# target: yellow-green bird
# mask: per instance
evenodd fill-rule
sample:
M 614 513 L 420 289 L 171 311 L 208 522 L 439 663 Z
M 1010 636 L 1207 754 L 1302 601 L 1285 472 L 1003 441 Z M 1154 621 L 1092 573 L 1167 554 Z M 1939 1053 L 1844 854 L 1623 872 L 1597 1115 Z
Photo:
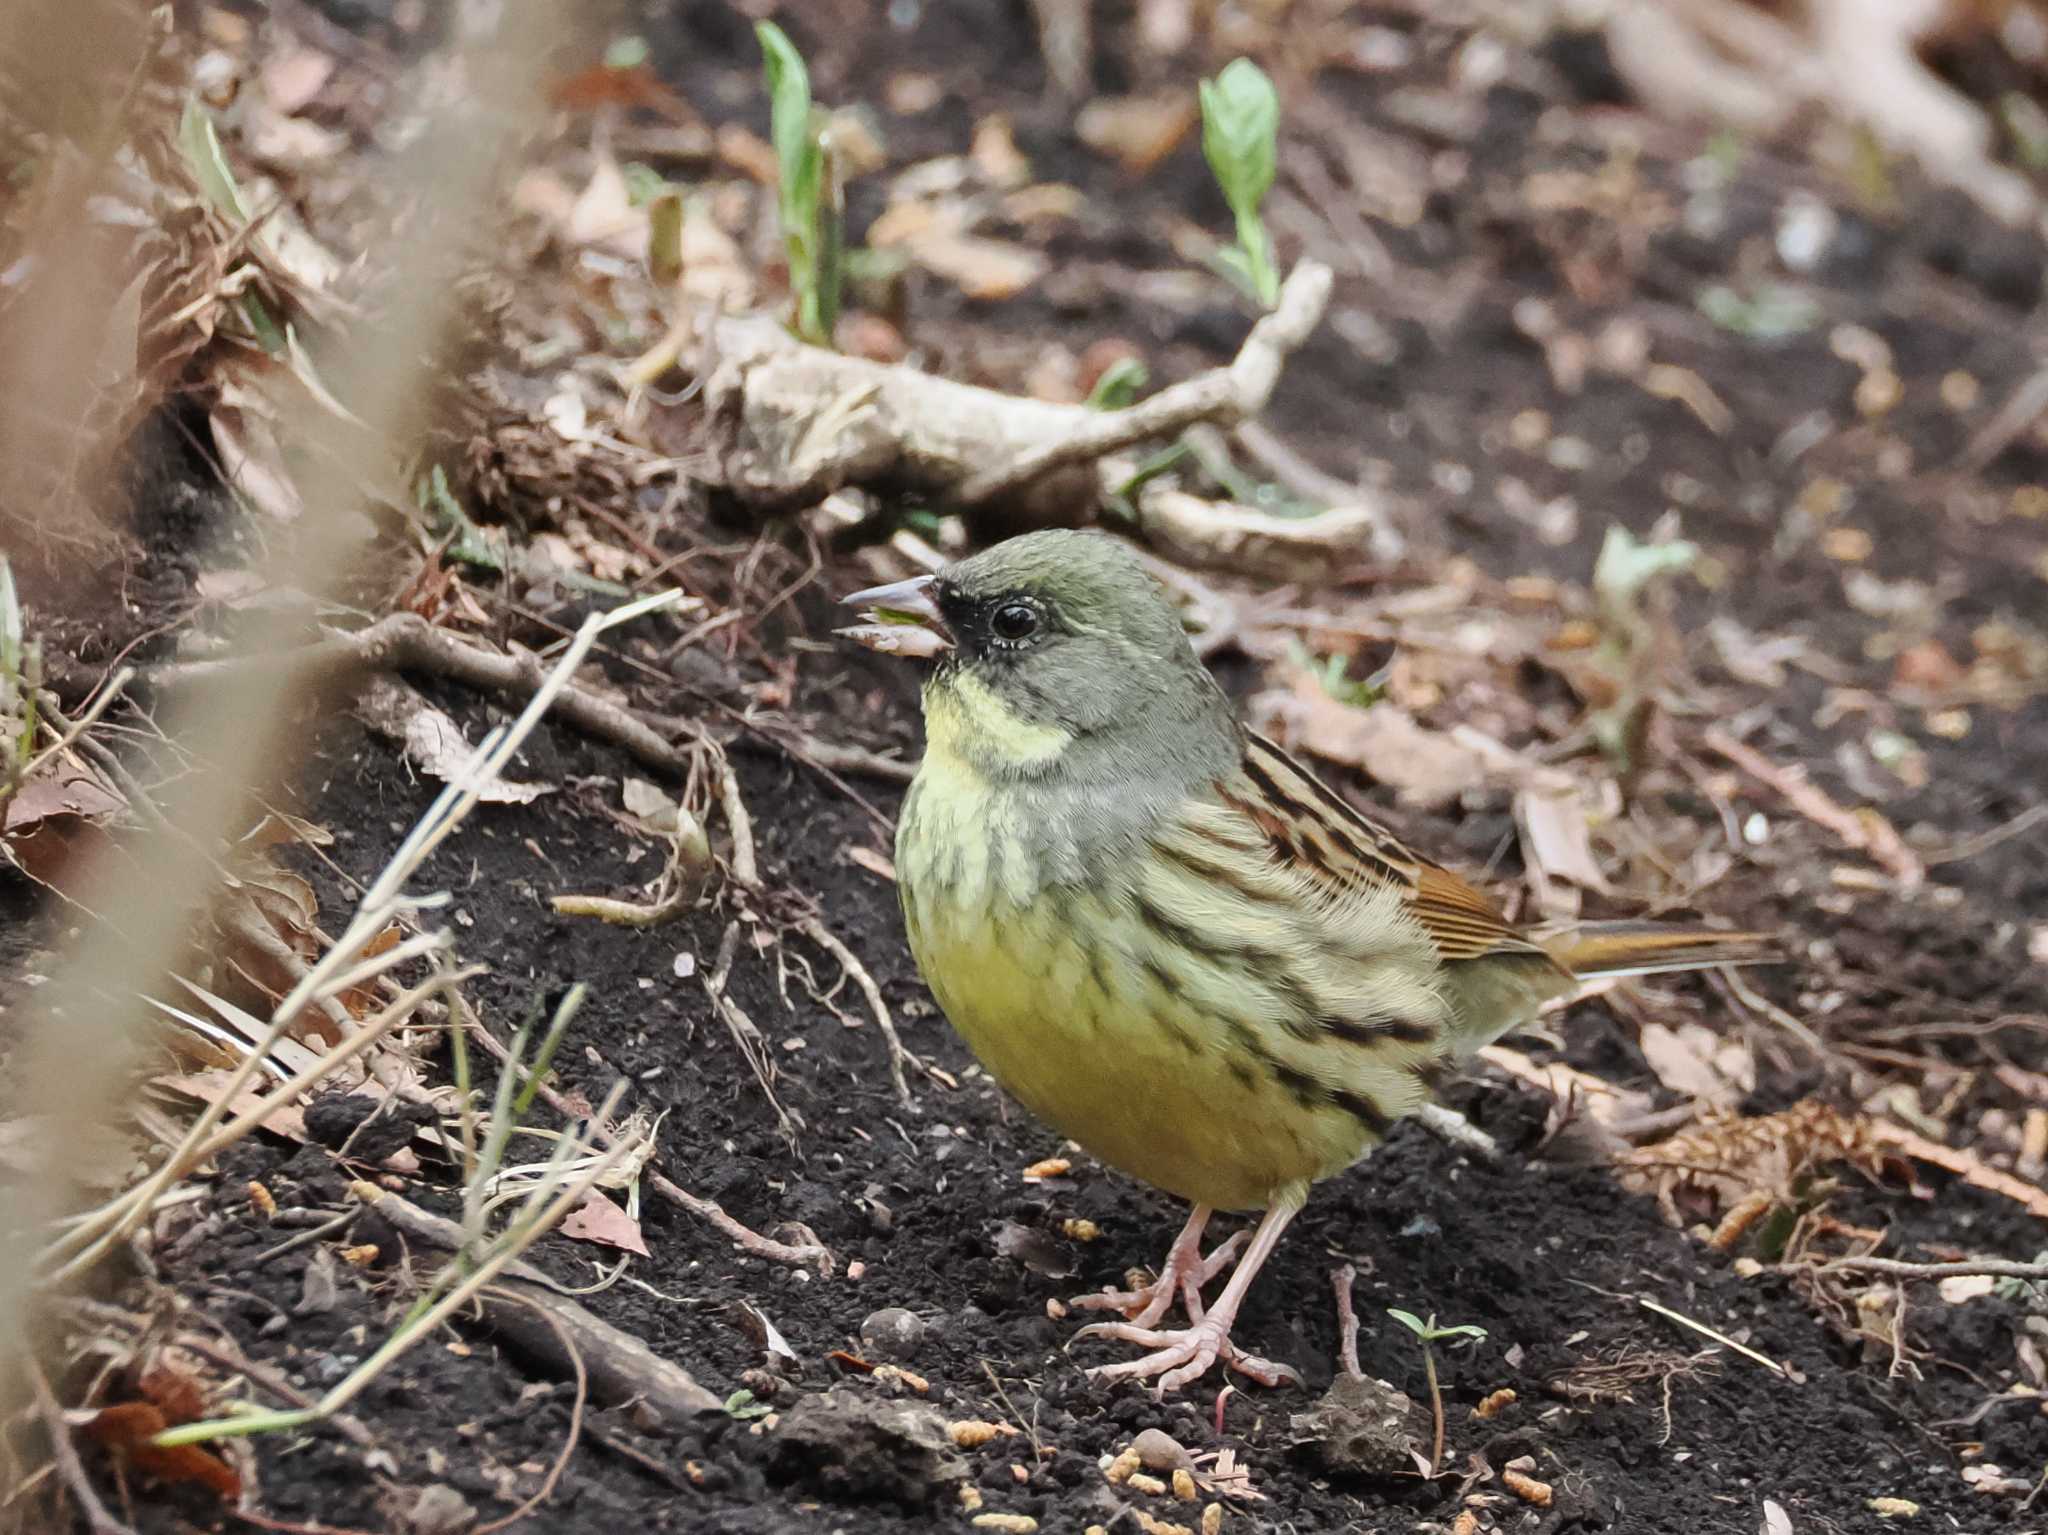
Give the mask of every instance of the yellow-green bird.
M 1244 728 L 1191 647 L 1174 607 L 1127 546 L 1099 533 L 1052 531 L 1016 537 L 928 576 L 852 594 L 876 621 L 843 632 L 880 651 L 937 658 L 922 693 L 928 748 L 900 813 L 895 865 L 911 949 L 938 1003 L 991 1075 L 1039 1118 L 1110 1166 L 1190 1201 L 1195 1208 L 1151 1285 L 1082 1299 L 1128 1318 L 1087 1329 L 1150 1350 L 1098 1373 L 1180 1387 L 1221 1361 L 1269 1385 L 1293 1372 L 1238 1350 L 1229 1335 L 1246 1292 L 1315 1182 L 1347 1168 L 1428 1100 L 1446 1068 L 1590 978 L 1702 967 L 1763 957 L 1758 936 L 1635 925 L 1587 926 L 1558 937 L 1517 930 L 1482 893 L 1359 813 L 1271 742 Z M 1215 1209 L 1265 1212 L 1240 1256 L 1238 1236 L 1205 1256 L 1199 1242 Z M 1200 1291 L 1236 1257 L 1236 1267 L 1212 1307 Z M 1177 1295 L 1188 1325 L 1159 1327 Z

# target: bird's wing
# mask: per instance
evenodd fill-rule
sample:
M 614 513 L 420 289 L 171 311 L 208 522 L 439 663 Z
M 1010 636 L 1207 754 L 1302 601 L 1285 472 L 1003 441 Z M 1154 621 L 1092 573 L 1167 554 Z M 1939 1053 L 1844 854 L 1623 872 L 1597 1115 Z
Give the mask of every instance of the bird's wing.
M 1395 890 L 1446 962 L 1504 953 L 1543 955 L 1548 951 L 1513 926 L 1484 894 L 1454 873 L 1412 852 L 1391 832 L 1346 803 L 1272 741 L 1247 730 L 1241 778 L 1218 789 L 1222 802 L 1258 829 L 1276 855 L 1337 901 L 1373 890 Z

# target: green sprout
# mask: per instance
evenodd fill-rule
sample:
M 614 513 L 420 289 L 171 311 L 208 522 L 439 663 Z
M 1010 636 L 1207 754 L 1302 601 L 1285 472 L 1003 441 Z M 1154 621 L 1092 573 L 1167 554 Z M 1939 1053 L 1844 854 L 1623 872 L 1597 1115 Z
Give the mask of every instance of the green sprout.
M 760 1418 L 768 1415 L 774 1410 L 768 1404 L 758 1401 L 751 1389 L 741 1388 L 733 1392 L 722 1404 L 722 1410 L 735 1419 L 741 1421 Z
M 1318 658 L 1297 638 L 1289 637 L 1290 660 L 1313 678 L 1328 696 L 1351 707 L 1368 708 L 1384 698 L 1391 676 L 1391 662 L 1363 680 L 1353 679 L 1348 674 L 1350 658 L 1334 652 Z
M 604 57 L 604 68 L 616 71 L 630 71 L 647 66 L 650 56 L 650 49 L 645 39 L 637 35 L 626 35 L 616 38 L 607 46 Z
M 796 303 L 796 331 L 803 340 L 829 346 L 839 310 L 843 208 L 828 137 L 814 111 L 807 68 L 799 51 L 778 26 L 763 20 L 756 25 L 771 108 L 771 134 L 779 170 L 778 211 Z
M 1746 294 L 1721 283 L 1703 288 L 1695 297 L 1696 308 L 1716 326 L 1750 340 L 1771 341 L 1789 338 L 1813 329 L 1824 316 L 1815 301 L 1793 286 L 1766 282 Z
M 1205 156 L 1235 219 L 1239 246 L 1219 252 L 1218 262 L 1268 308 L 1276 302 L 1280 286 L 1271 241 L 1260 215 L 1261 204 L 1275 177 L 1279 102 L 1273 83 L 1257 65 L 1242 57 L 1227 65 L 1214 80 L 1202 80 L 1199 90 Z
M 1134 357 L 1123 357 L 1110 364 L 1098 378 L 1086 401 L 1088 408 L 1099 410 L 1115 410 L 1129 407 L 1149 382 L 1149 371 L 1142 361 Z
M 1445 1434 L 1445 1419 L 1434 1351 L 1431 1344 L 1452 1339 L 1468 1339 L 1475 1343 L 1482 1341 L 1488 1336 L 1483 1328 L 1467 1324 L 1439 1327 L 1433 1313 L 1426 1322 L 1410 1312 L 1396 1308 L 1387 1308 L 1387 1314 L 1414 1332 L 1421 1344 L 1432 1407 L 1433 1443 L 1427 1477 L 1434 1479 L 1442 1463 Z
M 1617 523 L 1608 527 L 1592 576 L 1599 638 L 1596 662 L 1616 685 L 1614 701 L 1594 711 L 1587 722 L 1600 749 L 1626 772 L 1632 772 L 1639 760 L 1655 697 L 1653 672 L 1658 642 L 1658 621 L 1652 599 L 1667 580 L 1694 570 L 1702 556 L 1698 546 L 1682 539 L 1642 542 Z

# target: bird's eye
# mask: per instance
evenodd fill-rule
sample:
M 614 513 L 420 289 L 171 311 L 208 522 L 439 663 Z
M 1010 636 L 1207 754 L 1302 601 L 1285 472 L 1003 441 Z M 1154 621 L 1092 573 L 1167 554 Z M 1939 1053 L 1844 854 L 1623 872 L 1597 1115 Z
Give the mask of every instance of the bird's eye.
M 1005 603 L 996 609 L 991 617 L 991 627 L 996 636 L 1007 641 L 1018 641 L 1028 637 L 1039 628 L 1040 618 L 1037 609 L 1027 602 L 1014 601 Z

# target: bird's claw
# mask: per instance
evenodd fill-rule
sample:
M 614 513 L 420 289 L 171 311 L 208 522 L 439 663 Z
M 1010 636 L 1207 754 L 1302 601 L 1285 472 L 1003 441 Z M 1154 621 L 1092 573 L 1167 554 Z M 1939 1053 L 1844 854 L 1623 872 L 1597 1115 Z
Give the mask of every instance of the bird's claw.
M 1182 1297 L 1191 1323 L 1201 1321 L 1203 1312 L 1200 1290 L 1233 1262 L 1250 1234 L 1239 1230 L 1206 1256 L 1183 1263 L 1178 1258 L 1178 1247 L 1153 1282 L 1132 1290 L 1109 1289 L 1075 1298 L 1068 1305 L 1078 1309 L 1121 1311 L 1130 1323 L 1141 1328 L 1152 1328 L 1165 1316 L 1177 1294 Z
M 1227 1328 L 1205 1318 L 1184 1329 L 1160 1330 L 1129 1322 L 1092 1324 L 1076 1331 L 1074 1339 L 1098 1337 L 1140 1345 L 1153 1351 L 1138 1358 L 1089 1369 L 1090 1376 L 1107 1381 L 1157 1378 L 1156 1395 L 1176 1390 L 1206 1373 L 1217 1361 L 1267 1387 L 1303 1384 L 1302 1377 L 1292 1367 L 1245 1353 L 1230 1342 Z

